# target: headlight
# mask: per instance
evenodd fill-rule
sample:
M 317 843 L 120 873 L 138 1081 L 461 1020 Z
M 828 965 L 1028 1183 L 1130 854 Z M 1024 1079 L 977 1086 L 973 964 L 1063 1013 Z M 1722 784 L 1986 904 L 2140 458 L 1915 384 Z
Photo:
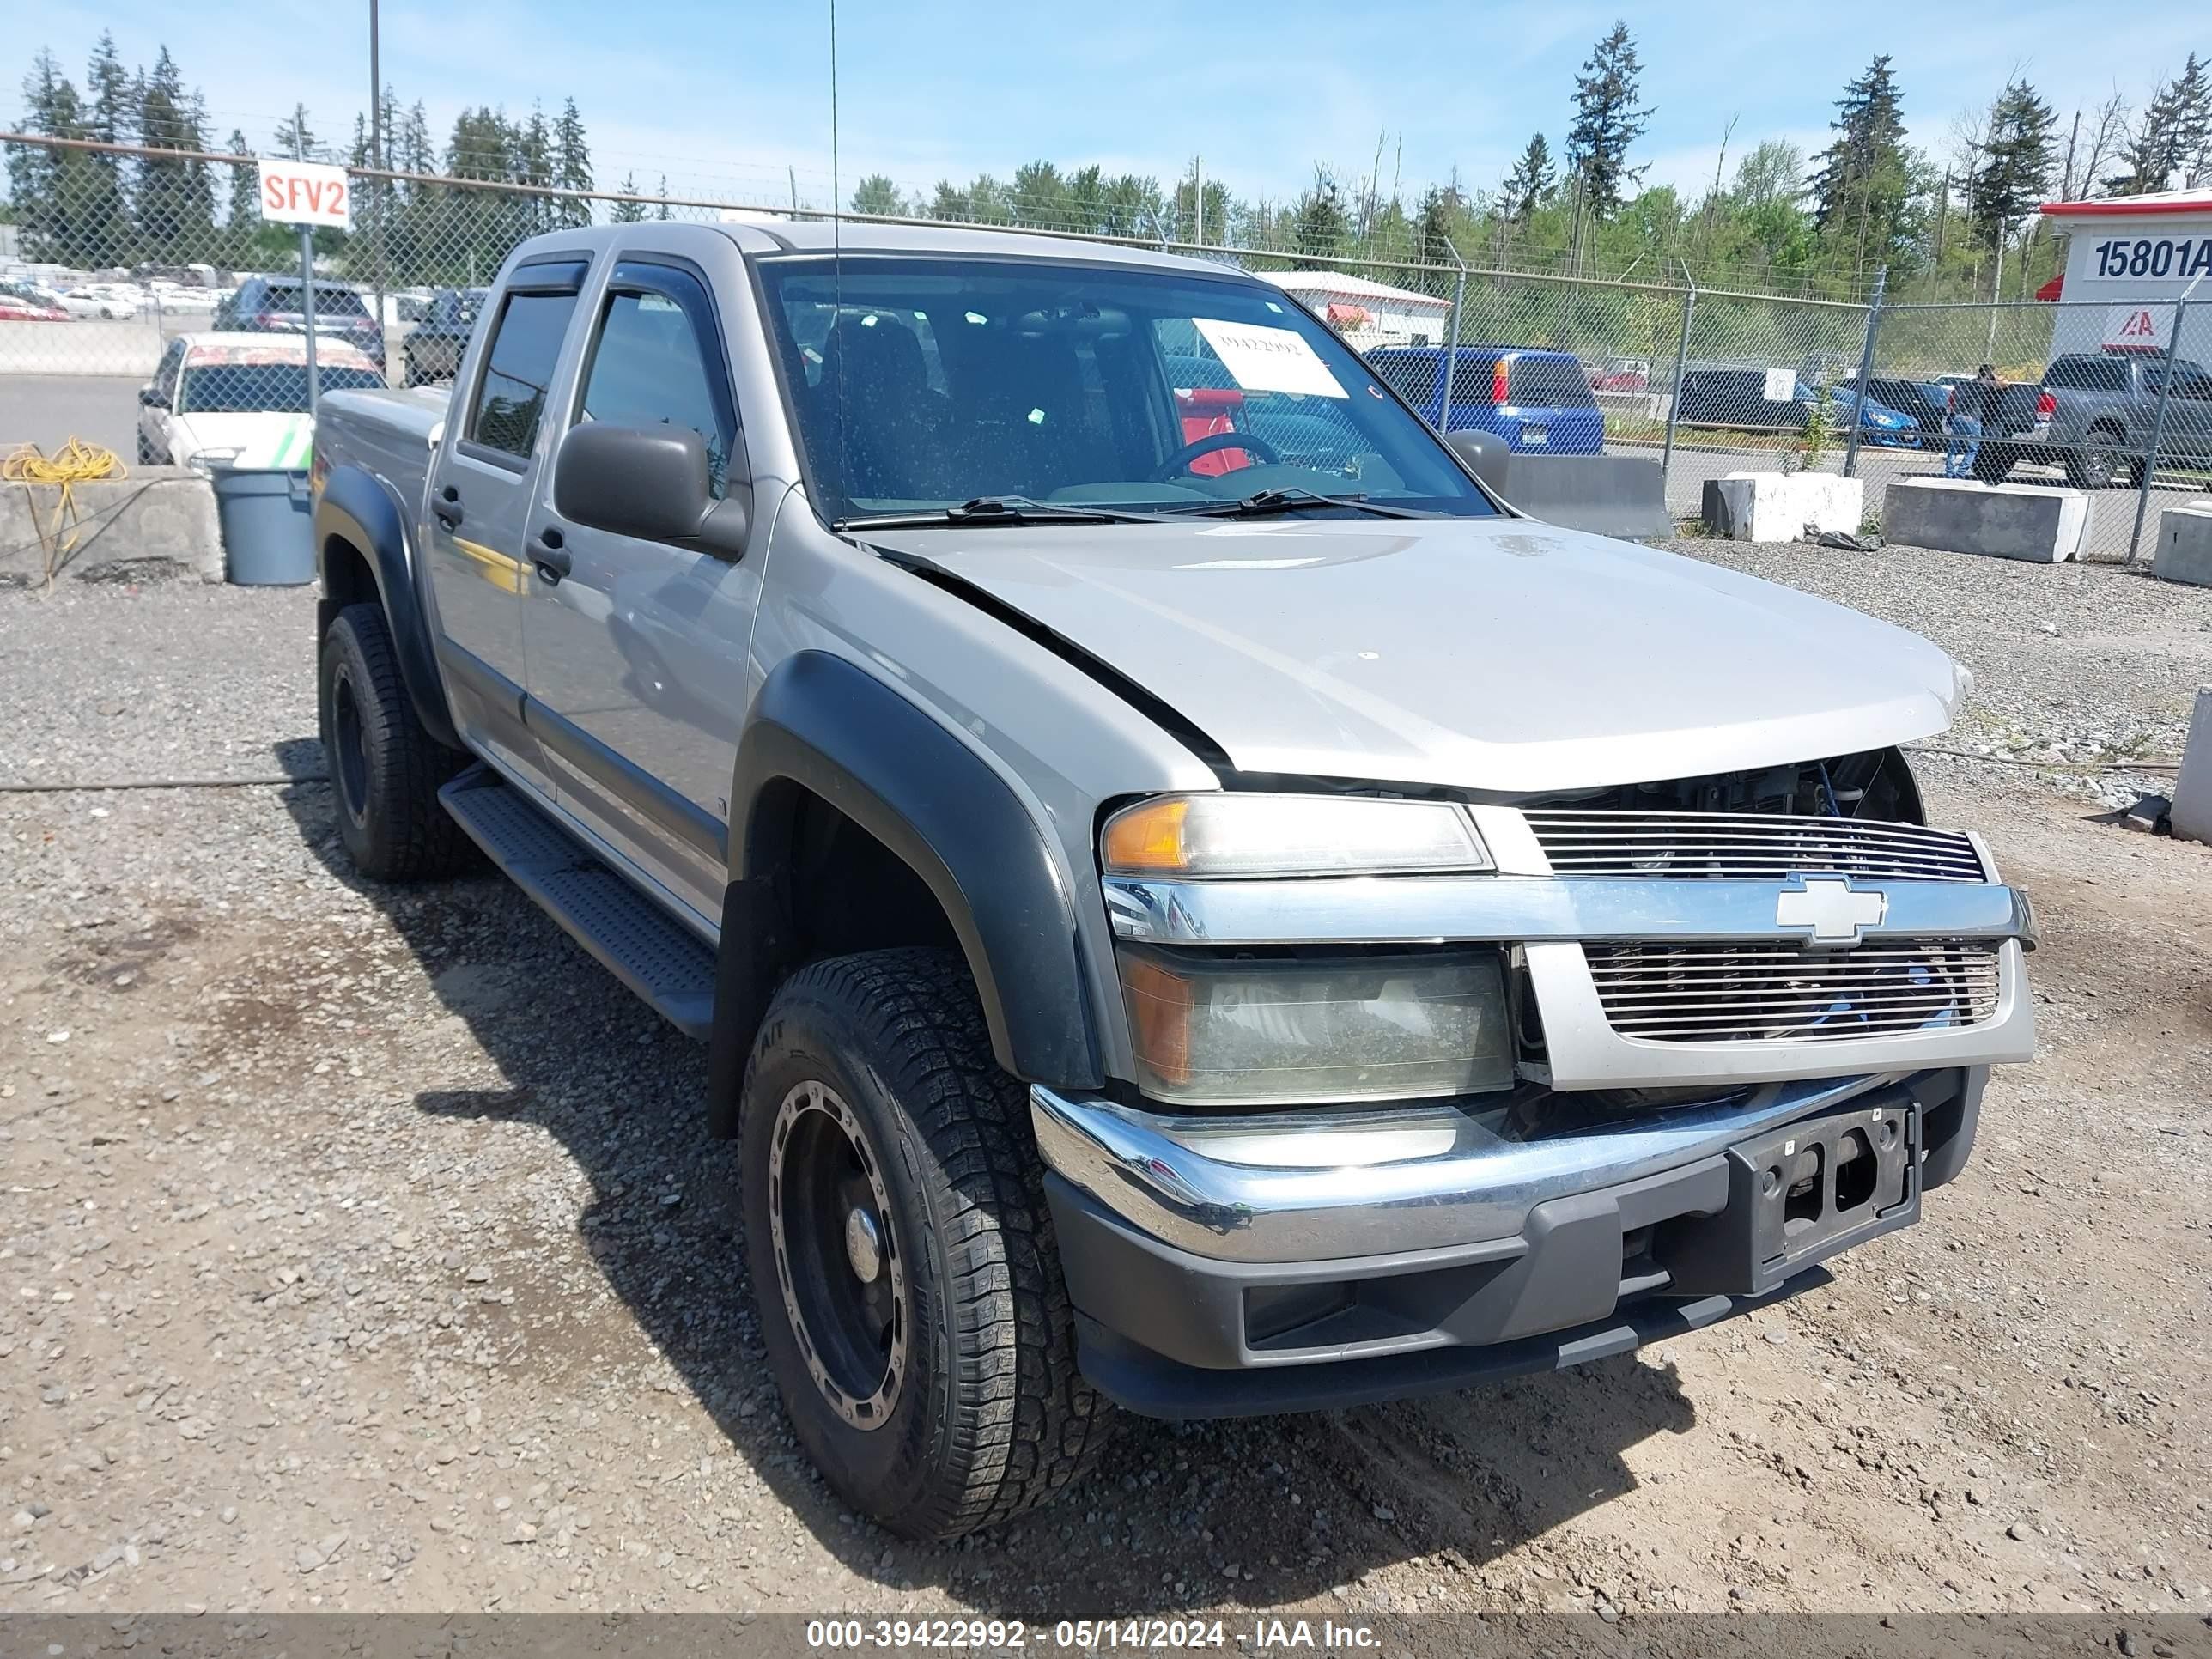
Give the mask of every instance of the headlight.
M 1157 798 L 1125 808 L 1108 819 L 1101 836 L 1102 863 L 1108 875 L 1193 878 L 1418 873 L 1487 870 L 1492 864 L 1466 812 L 1455 803 L 1370 797 L 1223 793 Z
M 1146 1095 L 1167 1103 L 1257 1105 L 1443 1097 L 1504 1088 L 1513 1082 L 1513 1055 L 1500 959 L 1494 951 L 1425 952 L 1395 957 L 1238 959 L 1124 945 L 1116 954 L 1133 1037 L 1139 1083 Z

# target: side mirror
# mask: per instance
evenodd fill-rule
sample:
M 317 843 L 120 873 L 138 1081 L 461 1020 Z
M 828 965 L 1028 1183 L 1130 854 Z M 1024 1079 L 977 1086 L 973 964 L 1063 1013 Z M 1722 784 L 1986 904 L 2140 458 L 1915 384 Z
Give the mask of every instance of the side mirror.
M 570 429 L 561 442 L 555 465 L 553 501 L 556 511 L 574 523 L 641 539 L 691 544 L 725 557 L 742 557 L 750 517 L 739 495 L 717 501 L 712 495 L 707 447 L 698 433 L 684 427 L 623 428 L 586 420 Z
M 138 401 L 142 406 L 150 408 L 168 408 L 169 401 L 166 394 L 156 386 L 150 384 L 141 387 L 138 395 Z
M 1506 473 L 1511 452 L 1505 441 L 1496 434 L 1471 429 L 1455 431 L 1443 435 L 1445 442 L 1482 483 L 1502 497 L 1507 495 Z

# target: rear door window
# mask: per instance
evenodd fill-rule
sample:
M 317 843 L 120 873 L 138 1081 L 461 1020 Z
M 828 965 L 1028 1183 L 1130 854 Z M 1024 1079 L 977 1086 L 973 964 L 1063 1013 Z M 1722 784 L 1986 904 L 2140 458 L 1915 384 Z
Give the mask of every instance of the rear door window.
M 1576 359 L 1524 356 L 1513 361 L 1509 375 L 1508 397 L 1516 406 L 1548 408 L 1593 406 L 1595 401 L 1581 364 Z
M 1368 359 L 1370 365 L 1378 378 L 1418 409 L 1435 400 L 1442 361 L 1442 356 L 1394 355 Z
M 532 451 L 566 331 L 577 301 L 576 294 L 512 293 L 502 307 L 484 368 L 471 407 L 465 437 L 474 444 L 517 458 L 526 458 Z

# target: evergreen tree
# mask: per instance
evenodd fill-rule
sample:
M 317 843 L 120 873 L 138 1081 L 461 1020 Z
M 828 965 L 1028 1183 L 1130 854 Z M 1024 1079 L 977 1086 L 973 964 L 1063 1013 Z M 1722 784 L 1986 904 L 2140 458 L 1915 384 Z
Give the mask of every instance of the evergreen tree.
M 667 176 L 664 173 L 660 176 L 659 190 L 659 200 L 655 217 L 660 222 L 668 222 L 671 217 L 671 210 L 667 198 Z
M 612 204 L 609 216 L 611 222 L 623 224 L 641 222 L 647 217 L 642 204 L 635 199 L 622 199 Z M 624 198 L 634 198 L 637 193 L 634 174 L 626 174 L 618 188 Z
M 554 183 L 564 191 L 590 192 L 594 186 L 587 137 L 574 98 L 566 98 L 555 127 Z M 555 217 L 561 226 L 571 228 L 587 226 L 592 222 L 592 204 L 579 194 L 557 199 Z
M 2127 196 L 2146 194 L 2165 190 L 2182 156 L 2178 131 L 2182 113 L 2175 84 L 2161 83 L 2145 104 L 2137 124 L 2121 147 L 2119 171 L 2103 181 L 2115 195 Z
M 966 195 L 948 179 L 939 179 L 929 203 L 926 216 L 941 222 L 963 222 L 968 218 Z
M 1432 187 L 1425 192 L 1419 204 L 1414 258 L 1417 263 L 1426 265 L 1449 264 L 1452 256 L 1451 234 L 1457 217 L 1466 205 L 1456 185 Z
M 213 228 L 213 188 L 207 164 L 193 159 L 141 158 L 133 204 L 140 257 L 162 263 L 177 264 L 204 258 Z M 200 100 L 185 88 L 179 69 L 165 46 L 159 50 L 155 64 L 139 85 L 138 129 L 143 143 L 150 149 L 198 152 L 206 149 Z
M 313 161 L 320 159 L 320 141 L 312 129 L 303 106 L 296 105 L 292 113 L 278 124 L 273 140 L 276 154 L 281 157 Z
M 1534 134 L 1501 186 L 1501 210 L 1508 221 L 1524 227 L 1550 191 L 1554 182 L 1554 172 L 1549 146 L 1542 132 Z
M 1303 195 L 1292 210 L 1291 231 L 1296 252 L 1307 257 L 1300 264 L 1308 268 L 1339 256 L 1351 227 L 1350 216 L 1339 183 L 1325 168 L 1316 167 L 1314 185 Z
M 1575 118 L 1568 134 L 1565 154 L 1570 173 L 1578 186 L 1577 213 L 1602 223 L 1620 208 L 1628 187 L 1638 182 L 1646 168 L 1629 167 L 1626 158 L 1631 148 L 1647 129 L 1652 110 L 1638 102 L 1641 65 L 1625 22 L 1618 22 L 1595 46 L 1576 80 Z
M 1831 125 L 1837 139 L 1815 159 L 1819 166 L 1811 185 L 1814 222 L 1830 247 L 1857 276 L 1872 264 L 1903 266 L 1908 255 L 1908 210 L 1913 194 L 1912 162 L 1905 143 L 1899 96 L 1887 54 L 1879 54 L 1862 75 L 1847 84 Z
M 2012 222 L 2036 208 L 2045 198 L 2055 158 L 2053 131 L 2056 113 L 2027 82 L 2017 79 L 2008 83 L 1990 108 L 1985 135 L 1978 145 L 1982 162 L 1969 187 L 1968 211 L 1986 245 L 1994 247 Z
M 258 204 L 258 171 L 250 161 L 231 164 L 229 170 L 226 224 L 234 249 L 240 248 L 254 236 L 261 223 Z M 230 134 L 227 146 L 233 155 L 246 155 L 250 154 L 243 131 L 234 128 Z
M 2186 59 L 2184 72 L 2173 85 L 2172 150 L 2175 171 L 2182 187 L 2195 188 L 2212 181 L 2212 76 L 2206 63 L 2192 52 Z
M 93 152 L 81 158 L 88 164 L 81 173 L 88 191 L 70 209 L 83 247 L 95 256 L 90 262 L 102 266 L 124 262 L 131 240 L 131 216 L 126 198 L 125 158 L 116 154 Z M 136 139 L 131 79 L 118 57 L 112 33 L 104 31 L 88 64 L 82 137 L 106 143 L 129 143 Z

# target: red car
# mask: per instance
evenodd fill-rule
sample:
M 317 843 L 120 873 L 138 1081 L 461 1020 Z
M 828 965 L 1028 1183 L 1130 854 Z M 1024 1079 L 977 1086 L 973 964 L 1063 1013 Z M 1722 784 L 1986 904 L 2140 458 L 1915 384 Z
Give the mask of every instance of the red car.
M 68 321 L 70 313 L 62 309 L 30 298 L 9 289 L 0 289 L 0 322 L 40 321 Z

